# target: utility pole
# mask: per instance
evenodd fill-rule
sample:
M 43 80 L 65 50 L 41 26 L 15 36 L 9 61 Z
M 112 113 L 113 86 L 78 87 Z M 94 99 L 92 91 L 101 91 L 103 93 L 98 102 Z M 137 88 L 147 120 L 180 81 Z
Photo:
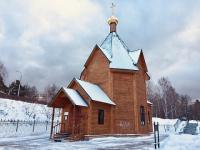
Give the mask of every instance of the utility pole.
M 17 70 L 16 72 L 20 73 L 20 77 L 18 89 L 18 97 L 20 93 L 20 89 L 22 77 L 22 73 L 21 72 Z

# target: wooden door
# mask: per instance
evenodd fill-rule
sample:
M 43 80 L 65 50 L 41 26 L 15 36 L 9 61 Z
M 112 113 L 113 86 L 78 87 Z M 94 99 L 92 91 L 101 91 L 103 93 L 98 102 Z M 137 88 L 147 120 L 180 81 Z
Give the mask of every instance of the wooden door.
M 68 132 L 69 120 L 69 112 L 65 111 L 67 112 L 64 112 L 63 116 L 64 114 L 63 119 L 63 125 L 62 123 L 63 127 L 63 132 L 66 133 Z
M 81 132 L 81 107 L 76 107 L 76 111 L 75 114 L 76 112 L 75 117 L 75 134 L 80 134 Z
M 72 129 L 73 115 L 73 107 L 72 106 L 68 106 L 64 108 L 63 111 L 62 116 L 62 120 L 61 124 L 62 124 L 61 132 L 64 133 L 70 133 L 71 134 L 72 133 Z

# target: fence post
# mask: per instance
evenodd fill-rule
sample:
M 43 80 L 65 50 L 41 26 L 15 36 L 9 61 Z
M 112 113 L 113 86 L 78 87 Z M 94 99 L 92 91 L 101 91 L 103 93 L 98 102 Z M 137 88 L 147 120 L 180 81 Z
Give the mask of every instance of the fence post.
M 17 119 L 16 131 L 17 133 L 18 129 L 19 119 L 18 121 Z
M 47 132 L 48 121 L 46 121 L 46 130 Z
M 33 131 L 34 133 L 35 125 L 35 120 L 34 118 L 33 127 Z
M 160 148 L 160 144 L 159 131 L 159 124 L 157 121 L 157 125 L 154 121 L 154 145 L 155 149 Z
M 157 145 L 155 144 L 157 144 L 156 137 L 156 125 L 154 121 L 154 145 L 155 149 L 157 149 Z
M 158 148 L 160 148 L 160 144 L 159 131 L 159 123 L 157 121 L 157 130 L 158 142 Z
M 56 133 L 58 133 L 59 127 L 59 121 L 57 120 Z

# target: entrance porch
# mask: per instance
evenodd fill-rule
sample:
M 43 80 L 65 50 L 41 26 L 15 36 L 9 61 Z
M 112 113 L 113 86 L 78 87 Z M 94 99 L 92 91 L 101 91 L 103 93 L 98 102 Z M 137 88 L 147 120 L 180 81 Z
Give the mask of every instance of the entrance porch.
M 65 138 L 70 137 L 75 138 L 80 137 L 84 134 L 86 126 L 86 119 L 84 115 L 85 113 L 83 112 L 87 111 L 88 104 L 87 106 L 87 104 L 82 98 L 79 94 L 79 93 L 72 89 L 62 88 L 60 90 L 53 100 L 49 104 L 50 107 L 53 107 L 52 114 L 52 120 L 50 138 L 52 139 Z M 55 113 L 55 108 L 61 108 L 61 119 L 60 117 L 61 122 L 54 123 Z

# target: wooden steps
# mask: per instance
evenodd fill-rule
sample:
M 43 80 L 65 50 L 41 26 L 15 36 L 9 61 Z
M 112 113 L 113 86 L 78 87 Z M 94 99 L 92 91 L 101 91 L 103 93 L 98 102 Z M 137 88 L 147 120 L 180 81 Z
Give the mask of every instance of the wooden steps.
M 56 133 L 55 135 L 54 133 L 53 140 L 56 142 L 60 142 L 64 140 L 66 140 L 70 138 L 70 134 L 68 133 Z

